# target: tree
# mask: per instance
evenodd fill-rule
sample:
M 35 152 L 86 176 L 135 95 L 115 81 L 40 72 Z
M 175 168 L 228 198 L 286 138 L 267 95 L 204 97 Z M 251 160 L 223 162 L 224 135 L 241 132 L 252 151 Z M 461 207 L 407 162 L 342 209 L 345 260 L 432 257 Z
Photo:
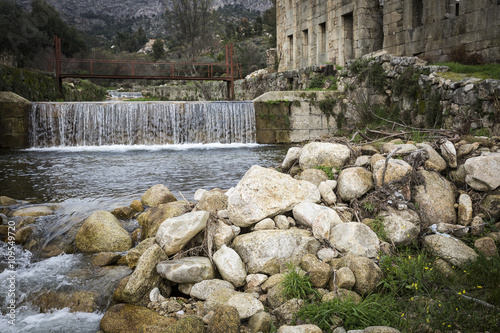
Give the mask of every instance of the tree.
M 152 46 L 153 55 L 152 56 L 155 61 L 156 61 L 163 57 L 165 53 L 163 40 L 159 39 L 156 39 Z
M 212 52 L 216 44 L 215 32 L 218 25 L 214 12 L 212 8 L 213 0 L 168 0 L 169 9 L 165 14 L 168 32 L 170 37 L 170 42 L 172 47 L 182 47 L 187 58 L 194 58 L 204 52 Z

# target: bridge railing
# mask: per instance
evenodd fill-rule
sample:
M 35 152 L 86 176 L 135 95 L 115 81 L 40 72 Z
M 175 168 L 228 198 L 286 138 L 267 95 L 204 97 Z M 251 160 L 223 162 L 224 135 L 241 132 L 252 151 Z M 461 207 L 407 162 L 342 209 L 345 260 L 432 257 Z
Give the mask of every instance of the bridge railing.
M 123 60 L 85 59 L 51 59 L 49 62 L 49 70 L 52 71 L 56 69 L 57 60 L 60 66 L 59 73 L 61 77 L 117 78 L 140 78 L 153 79 L 157 78 L 172 79 L 211 80 L 231 80 L 231 64 L 217 63 L 191 62 L 154 62 Z M 233 79 L 241 78 L 241 65 L 233 62 Z

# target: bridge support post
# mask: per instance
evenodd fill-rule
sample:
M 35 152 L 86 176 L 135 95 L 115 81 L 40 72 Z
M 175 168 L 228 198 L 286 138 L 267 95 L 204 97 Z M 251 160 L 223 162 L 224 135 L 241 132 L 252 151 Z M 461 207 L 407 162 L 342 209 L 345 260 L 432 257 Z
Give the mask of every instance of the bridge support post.
M 63 97 L 63 90 L 61 74 L 61 67 L 62 63 L 61 60 L 62 55 L 61 48 L 61 40 L 58 36 L 54 36 L 54 51 L 56 79 L 56 83 L 60 99 L 61 98 Z

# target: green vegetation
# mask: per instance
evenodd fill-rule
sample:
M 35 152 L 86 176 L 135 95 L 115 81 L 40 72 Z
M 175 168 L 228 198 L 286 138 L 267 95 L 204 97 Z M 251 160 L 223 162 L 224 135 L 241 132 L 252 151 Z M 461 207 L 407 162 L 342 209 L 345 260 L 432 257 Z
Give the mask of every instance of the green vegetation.
M 445 63 L 436 63 L 436 65 L 446 66 L 450 68 L 450 71 L 454 73 L 467 74 L 466 76 L 475 77 L 482 79 L 493 79 L 500 80 L 500 64 L 496 63 L 496 64 L 469 65 L 466 65 L 455 62 L 447 62 Z M 441 73 L 445 75 L 448 73 Z
M 138 30 L 133 33 L 129 33 L 120 31 L 118 31 L 113 41 L 115 48 L 115 52 L 125 51 L 130 53 L 139 51 L 144 45 L 144 44 L 148 42 L 148 39 L 144 30 L 141 26 Z M 154 59 L 156 60 L 160 58 Z
M 328 77 L 323 74 L 320 74 L 315 76 L 311 78 L 309 82 L 307 91 L 318 90 L 337 90 L 337 78 L 334 76 L 328 76 Z M 325 89 L 326 82 L 327 83 L 329 83 L 329 88 Z
M 283 291 L 283 296 L 284 296 L 290 299 L 295 298 L 307 300 L 310 295 L 314 297 L 319 298 L 318 292 L 314 289 L 309 277 L 309 276 L 302 273 L 293 264 L 289 263 L 287 266 L 289 271 L 285 274 L 281 284 Z
M 357 76 L 360 82 L 366 81 L 369 85 L 378 91 L 383 93 L 386 82 L 385 72 L 380 63 L 374 62 L 370 59 L 359 58 L 352 63 L 350 67 L 351 72 Z
M 416 71 L 413 67 L 409 67 L 399 76 L 394 79 L 392 85 L 392 90 L 395 95 L 400 96 L 406 96 L 412 98 L 417 98 L 420 88 L 418 84 L 419 77 L 422 73 L 420 71 Z
M 335 172 L 333 171 L 333 167 L 319 166 L 315 166 L 314 169 L 318 169 L 324 171 L 330 180 L 333 180 L 334 178 Z
M 389 326 L 394 323 L 397 317 L 397 313 L 395 309 L 395 302 L 393 298 L 386 296 L 372 294 L 367 297 L 359 303 L 357 303 L 350 299 L 343 300 L 337 299 L 327 302 L 306 304 L 297 314 L 297 318 L 308 323 L 314 324 L 321 328 L 324 332 L 332 332 L 332 327 L 343 326 L 346 330 L 363 329 L 369 326 Z
M 43 64 L 36 63 L 34 59 L 43 55 L 52 45 L 54 35 L 58 35 L 62 41 L 62 51 L 66 56 L 71 57 L 80 52 L 85 51 L 87 47 L 81 33 L 74 28 L 63 21 L 57 11 L 43 0 L 34 0 L 31 4 L 32 8 L 29 12 L 22 9 L 19 5 L 12 1 L 4 0 L 0 0 L 0 31 L 2 32 L 0 36 L 0 53 L 12 55 L 19 66 L 41 67 L 46 65 L 45 60 Z
M 38 73 L 17 68 L 0 65 L 0 91 L 10 91 L 19 95 L 30 101 L 54 101 L 58 100 L 58 93 L 55 78 Z M 73 80 L 74 88 L 64 83 L 63 88 L 64 99 L 68 101 L 98 101 L 106 99 L 106 90 L 86 80 Z

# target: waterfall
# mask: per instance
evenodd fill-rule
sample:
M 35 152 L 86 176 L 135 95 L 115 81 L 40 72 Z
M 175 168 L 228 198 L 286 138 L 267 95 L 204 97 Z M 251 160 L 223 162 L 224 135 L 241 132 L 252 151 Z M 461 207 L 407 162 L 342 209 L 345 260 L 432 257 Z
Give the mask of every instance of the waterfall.
M 255 143 L 255 114 L 253 102 L 82 102 L 48 103 L 33 103 L 29 119 L 30 123 L 29 139 L 31 147 L 84 146 L 119 145 L 155 145 L 197 143 Z

